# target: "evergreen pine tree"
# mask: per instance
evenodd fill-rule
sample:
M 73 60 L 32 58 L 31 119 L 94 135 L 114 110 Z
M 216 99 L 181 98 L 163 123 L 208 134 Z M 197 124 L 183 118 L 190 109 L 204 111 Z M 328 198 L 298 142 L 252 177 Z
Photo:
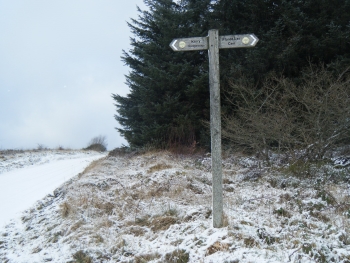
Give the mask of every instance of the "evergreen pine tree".
M 304 0 L 300 1 L 282 0 L 221 0 L 215 1 L 211 21 L 211 26 L 219 29 L 221 35 L 228 34 L 234 34 L 253 33 L 259 37 L 259 44 L 254 48 L 249 50 L 241 49 L 222 50 L 220 59 L 222 74 L 226 77 L 235 79 L 243 75 L 250 77 L 256 82 L 264 79 L 266 75 L 272 72 L 297 80 L 303 68 L 307 67 L 309 63 L 330 65 L 335 64 L 343 68 L 350 63 L 350 0 L 344 0 L 331 1 L 325 0 Z
M 298 82 L 302 70 L 310 63 L 318 64 L 323 63 L 330 68 L 338 70 L 350 64 L 350 0 L 329 1 L 325 0 L 304 0 L 300 1 L 282 0 L 186 0 L 179 1 L 167 0 L 143 0 L 150 10 L 140 12 L 138 19 L 133 19 L 129 25 L 134 36 L 131 40 L 132 49 L 124 54 L 122 59 L 131 70 L 126 79 L 131 92 L 125 97 L 113 94 L 117 109 L 116 119 L 122 126 L 118 131 L 124 136 L 131 146 L 142 146 L 149 143 L 159 146 L 179 145 L 188 145 L 196 141 L 201 141 L 203 146 L 205 139 L 205 129 L 201 123 L 202 120 L 209 120 L 208 62 L 207 51 L 185 52 L 173 52 L 168 45 L 175 38 L 201 36 L 207 36 L 208 29 L 219 29 L 219 35 L 225 35 L 254 33 L 260 40 L 257 46 L 251 49 L 226 49 L 220 51 L 221 90 L 230 89 L 229 81 L 238 81 L 243 76 L 255 84 L 259 90 L 266 76 L 274 72 Z M 228 114 L 234 110 L 233 106 L 222 97 L 223 113 Z
M 116 119 L 123 127 L 118 131 L 124 136 L 131 146 L 142 146 L 150 143 L 157 146 L 182 145 L 188 145 L 198 140 L 201 123 L 200 122 L 204 115 L 209 114 L 202 107 L 205 102 L 209 100 L 207 80 L 203 79 L 202 75 L 205 74 L 207 60 L 205 52 L 197 52 L 177 53 L 172 51 L 169 45 L 173 38 L 206 35 L 207 29 L 205 18 L 205 14 L 208 10 L 209 0 L 201 1 L 189 0 L 176 3 L 171 0 L 144 0 L 150 11 L 139 11 L 139 20 L 133 19 L 129 26 L 135 37 L 131 39 L 132 49 L 128 52 L 124 52 L 122 59 L 132 70 L 126 77 L 130 92 L 125 98 L 114 93 L 112 98 L 116 101 L 117 111 Z

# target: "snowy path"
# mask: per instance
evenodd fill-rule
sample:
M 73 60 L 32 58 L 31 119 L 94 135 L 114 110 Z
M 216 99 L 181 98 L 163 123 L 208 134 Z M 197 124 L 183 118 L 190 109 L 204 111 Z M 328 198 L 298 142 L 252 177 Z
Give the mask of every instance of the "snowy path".
M 29 208 L 38 200 L 53 192 L 58 187 L 66 181 L 81 172 L 93 161 L 101 158 L 105 156 L 104 154 L 97 154 L 99 155 L 81 157 L 81 158 L 61 160 L 39 165 L 30 166 L 20 169 L 14 170 L 0 174 L 0 227 L 2 227 L 10 221 L 10 219 L 20 216 L 21 212 Z

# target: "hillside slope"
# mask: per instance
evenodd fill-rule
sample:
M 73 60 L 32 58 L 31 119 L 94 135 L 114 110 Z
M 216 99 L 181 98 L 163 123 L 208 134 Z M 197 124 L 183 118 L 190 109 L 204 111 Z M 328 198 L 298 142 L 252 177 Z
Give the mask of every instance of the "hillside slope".
M 13 222 L 0 232 L 0 260 L 7 263 L 50 262 L 163 262 L 229 262 L 350 262 L 350 244 L 349 227 L 350 204 L 349 167 L 336 167 L 329 162 L 317 167 L 309 167 L 309 178 L 289 176 L 296 168 L 273 165 L 268 167 L 255 158 L 235 155 L 223 159 L 225 228 L 212 229 L 210 156 L 177 156 L 167 152 L 151 152 L 142 154 L 114 154 L 93 163 L 85 171 L 63 185 L 24 213 L 21 219 Z

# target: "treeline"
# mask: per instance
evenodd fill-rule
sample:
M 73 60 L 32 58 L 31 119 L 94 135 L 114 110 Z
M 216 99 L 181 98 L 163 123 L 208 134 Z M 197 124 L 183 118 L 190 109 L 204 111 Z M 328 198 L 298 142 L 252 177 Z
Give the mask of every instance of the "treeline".
M 306 149 L 310 152 L 317 151 L 320 157 L 327 147 L 340 143 L 349 142 L 350 112 L 348 107 L 350 94 L 347 68 L 350 64 L 350 0 L 303 0 L 299 1 L 277 0 L 184 0 L 180 1 L 166 0 L 144 0 L 149 10 L 139 10 L 139 16 L 128 24 L 132 33 L 130 50 L 124 52 L 122 59 L 131 70 L 125 79 L 131 91 L 127 96 L 113 95 L 117 109 L 116 120 L 123 126 L 118 130 L 131 146 L 140 147 L 150 144 L 157 147 L 189 147 L 193 146 L 210 147 L 210 136 L 206 122 L 209 118 L 208 56 L 207 51 L 173 52 L 169 45 L 173 38 L 207 36 L 209 29 L 219 29 L 219 35 L 225 35 L 254 33 L 260 40 L 256 47 L 251 49 L 226 49 L 220 51 L 220 66 L 223 122 L 225 143 L 266 154 L 269 150 Z M 343 130 L 327 131 L 327 135 L 323 134 L 320 127 L 326 111 L 328 115 L 326 125 L 336 127 L 339 123 Z M 272 134 L 269 127 L 261 127 L 262 116 L 266 124 L 272 125 L 274 121 L 279 123 Z M 321 113 L 318 106 L 335 105 L 343 105 L 335 110 L 327 108 Z M 302 99 L 314 95 L 313 108 Z M 324 79 L 319 82 L 318 77 L 327 74 L 331 82 Z M 318 116 L 319 123 L 307 123 L 314 120 L 313 113 Z M 339 92 L 339 96 L 334 99 L 334 92 Z M 337 83 L 338 90 L 332 87 Z M 282 128 L 291 125 L 290 129 Z M 319 146 L 321 140 L 325 143 Z

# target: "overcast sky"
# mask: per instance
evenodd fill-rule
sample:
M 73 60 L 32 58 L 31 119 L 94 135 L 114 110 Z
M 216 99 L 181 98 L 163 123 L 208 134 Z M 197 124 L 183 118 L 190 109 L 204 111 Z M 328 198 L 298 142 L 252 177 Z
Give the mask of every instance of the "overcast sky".
M 138 16 L 137 5 L 143 10 L 146 8 L 142 0 L 0 0 L 0 149 L 24 149 L 35 148 L 40 144 L 53 148 L 60 146 L 78 149 L 86 146 L 90 139 L 99 135 L 106 135 L 109 150 L 127 143 L 115 129 L 118 124 L 114 118 L 116 111 L 111 93 L 124 95 L 128 93 L 124 75 L 129 72 L 129 68 L 124 65 L 120 58 L 123 49 L 127 51 L 131 48 L 129 38 L 133 36 L 126 22 Z

